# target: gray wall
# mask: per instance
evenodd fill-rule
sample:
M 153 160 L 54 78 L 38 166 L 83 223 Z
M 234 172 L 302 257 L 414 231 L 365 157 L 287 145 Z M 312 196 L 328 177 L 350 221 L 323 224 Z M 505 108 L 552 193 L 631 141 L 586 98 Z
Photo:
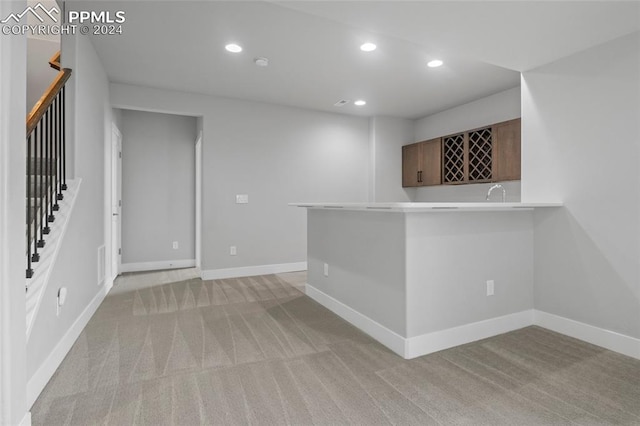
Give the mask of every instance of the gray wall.
M 413 142 L 414 132 L 414 121 L 400 118 L 388 117 L 371 117 L 370 122 L 370 153 L 372 164 L 370 171 L 370 201 L 381 202 L 409 202 L 415 197 L 415 188 L 402 188 L 402 146 Z
M 451 212 L 407 214 L 406 224 L 407 244 L 407 318 L 407 336 L 411 337 L 533 309 L 533 220 L 531 211 L 504 212 Z M 486 294 L 486 280 L 495 280 L 495 294 L 489 298 Z
M 450 134 L 516 118 L 521 117 L 521 108 L 520 87 L 517 87 L 414 121 L 414 137 L 416 142 Z M 484 201 L 488 188 L 493 184 L 474 184 L 470 185 L 449 185 L 418 188 L 416 191 L 414 201 L 437 202 L 473 202 Z M 520 181 L 506 182 L 507 196 L 507 201 L 520 202 Z M 499 197 L 499 193 L 494 195 Z
M 203 222 L 202 269 L 207 270 L 300 262 L 306 261 L 306 210 L 286 205 L 291 202 L 336 201 L 366 201 L 368 192 L 369 158 L 369 124 L 368 119 L 267 104 L 117 84 L 111 84 L 114 107 L 203 116 L 203 197 L 202 214 Z M 249 204 L 235 204 L 235 194 L 249 194 Z M 233 245 L 237 247 L 237 256 L 230 256 L 228 248 Z
M 118 130 L 122 131 L 122 121 L 123 123 L 122 114 L 122 110 L 116 108 L 112 108 L 112 117 L 113 123 L 118 129 Z
M 195 143 L 197 135 L 196 117 L 192 117 L 127 110 L 122 110 L 122 179 L 123 183 L 122 198 L 122 264 L 195 259 Z M 172 247 L 172 241 L 177 241 L 179 247 L 176 251 Z
M 310 285 L 400 335 L 406 337 L 406 262 L 405 247 L 406 239 L 405 214 L 399 213 L 366 211 L 318 210 L 308 209 L 309 221 L 308 274 L 307 281 Z M 324 263 L 329 264 L 329 277 L 324 276 Z
M 505 212 L 452 212 L 408 213 L 309 209 L 309 247 L 308 284 L 402 336 L 410 338 L 467 324 L 533 309 L 533 220 L 531 211 Z M 495 280 L 495 295 L 487 297 L 486 280 Z M 324 277 L 323 264 L 329 264 L 329 275 Z
M 638 165 L 640 161 L 640 33 L 636 33 L 522 74 L 523 131 L 522 200 L 529 202 L 561 199 L 566 207 L 558 211 L 536 213 L 535 244 L 535 303 L 536 309 L 640 339 L 640 178 Z
M 53 55 L 60 49 L 60 42 L 58 42 L 28 37 L 27 40 L 27 115 L 49 86 L 57 76 L 58 71 L 50 67 L 48 62 Z
M 481 183 L 479 184 L 453 185 L 444 185 L 429 187 L 417 188 L 414 201 L 419 202 L 485 202 L 487 193 L 494 183 Z M 507 181 L 501 183 L 506 191 L 506 200 L 509 202 L 520 202 L 521 198 L 521 181 Z M 495 201 L 501 200 L 502 193 L 499 189 L 492 192 L 490 200 Z

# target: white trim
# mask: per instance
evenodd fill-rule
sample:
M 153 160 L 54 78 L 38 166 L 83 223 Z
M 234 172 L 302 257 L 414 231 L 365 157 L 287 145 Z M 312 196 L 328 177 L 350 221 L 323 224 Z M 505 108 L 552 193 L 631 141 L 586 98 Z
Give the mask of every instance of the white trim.
M 363 331 L 397 354 L 405 358 L 406 339 L 395 332 L 382 325 L 323 292 L 306 283 L 305 288 L 306 295 L 308 296 L 350 323 Z
M 534 311 L 534 321 L 535 325 L 587 342 L 640 360 L 640 339 L 583 323 L 577 321 L 538 310 Z
M 467 324 L 406 339 L 406 345 L 405 358 L 409 359 L 490 337 L 533 325 L 534 315 L 534 309 L 523 311 Z
M 106 287 L 102 287 L 96 295 L 68 330 L 48 356 L 29 380 L 27 384 L 27 406 L 32 408 L 32 406 L 67 354 L 79 336 L 106 296 Z
M 98 263 L 97 274 L 98 283 L 96 284 L 99 286 L 103 285 L 106 281 L 107 272 L 106 246 L 104 244 L 98 247 L 97 259 Z
M 534 310 L 527 310 L 503 316 L 480 321 L 422 335 L 408 338 L 402 336 L 312 286 L 307 283 L 305 289 L 308 296 L 361 330 L 397 354 L 406 359 L 410 359 L 449 348 L 533 325 Z
M 201 276 L 203 280 L 221 279 L 230 278 L 261 275 L 301 271 L 307 270 L 307 262 L 294 262 L 296 263 L 275 264 L 251 266 L 232 268 L 206 270 L 202 271 Z
M 459 326 L 409 338 L 403 337 L 357 311 L 312 286 L 307 283 L 305 287 L 308 296 L 369 335 L 405 359 L 410 359 L 449 348 L 534 325 L 542 327 L 561 334 L 581 340 L 633 358 L 640 359 L 640 339 L 618 333 L 538 310 L 532 309 Z
M 106 280 L 105 283 L 104 287 L 104 291 L 105 295 L 109 293 L 109 292 L 113 286 L 114 282 L 114 280 Z
M 113 282 L 120 272 L 121 258 L 119 251 L 121 243 L 121 231 L 122 211 L 120 203 L 122 196 L 122 172 L 121 168 L 122 138 L 122 134 L 112 117 L 111 128 L 109 135 L 109 143 L 105 145 L 105 240 L 107 243 L 105 249 L 105 277 Z M 113 213 L 118 213 L 116 230 L 113 225 L 114 219 Z M 119 196 L 117 205 L 113 205 L 114 193 Z M 115 237 L 118 247 L 114 247 L 113 241 Z M 114 206 L 118 212 L 113 212 Z M 114 147 L 117 154 L 114 156 Z
M 201 257 L 202 235 L 202 131 L 200 131 L 195 146 L 195 264 L 196 268 L 201 269 Z
M 194 267 L 195 265 L 195 259 L 182 259 L 180 260 L 154 261 L 154 262 L 125 263 L 121 264 L 120 269 L 120 273 L 131 272 L 151 271 L 158 270 L 164 270 L 185 268 Z
M 23 418 L 19 424 L 19 426 L 31 426 L 32 424 L 32 420 L 31 413 L 32 412 L 28 411 Z

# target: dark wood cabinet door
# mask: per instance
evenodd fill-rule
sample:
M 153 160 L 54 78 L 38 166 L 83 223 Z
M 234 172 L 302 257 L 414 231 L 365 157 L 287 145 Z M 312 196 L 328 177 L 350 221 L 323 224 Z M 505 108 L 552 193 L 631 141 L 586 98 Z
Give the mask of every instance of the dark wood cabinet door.
M 421 186 L 420 178 L 421 154 L 422 149 L 420 143 L 414 143 L 416 144 L 407 145 L 402 147 L 402 187 L 414 187 Z
M 422 151 L 421 186 L 441 185 L 442 181 L 442 148 L 441 139 L 437 138 L 429 141 L 422 142 Z
M 517 119 L 497 124 L 493 126 L 494 139 L 493 156 L 493 181 L 519 180 L 521 177 L 521 119 Z

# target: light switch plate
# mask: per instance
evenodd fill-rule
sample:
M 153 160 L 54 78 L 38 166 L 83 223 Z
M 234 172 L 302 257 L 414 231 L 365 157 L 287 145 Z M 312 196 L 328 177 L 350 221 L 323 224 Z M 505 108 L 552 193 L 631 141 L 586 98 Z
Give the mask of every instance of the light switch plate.
M 237 194 L 236 197 L 236 204 L 246 204 L 249 202 L 248 195 L 249 194 Z
M 487 296 L 493 296 L 495 291 L 495 285 L 494 280 L 487 280 L 486 284 L 487 286 Z

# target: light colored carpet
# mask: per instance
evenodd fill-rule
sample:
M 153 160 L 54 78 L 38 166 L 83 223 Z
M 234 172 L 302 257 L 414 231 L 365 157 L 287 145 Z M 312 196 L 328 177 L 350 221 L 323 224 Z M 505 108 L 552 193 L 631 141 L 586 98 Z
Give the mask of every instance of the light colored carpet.
M 256 424 L 263 425 L 360 424 L 450 425 L 640 424 L 640 361 L 536 327 L 531 327 L 408 361 L 402 359 L 301 293 L 306 274 L 294 273 L 202 282 L 195 278 L 148 287 L 149 274 L 121 276 L 114 292 L 106 298 L 32 409 L 33 425 L 91 424 L 140 425 Z M 159 282 L 177 277 L 167 274 L 154 276 Z

